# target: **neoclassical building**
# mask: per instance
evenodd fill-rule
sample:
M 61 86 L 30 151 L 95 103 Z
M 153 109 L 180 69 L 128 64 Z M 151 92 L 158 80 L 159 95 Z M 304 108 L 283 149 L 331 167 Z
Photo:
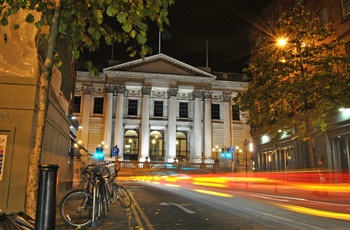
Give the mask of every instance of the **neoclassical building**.
M 224 164 L 226 156 L 220 154 L 223 148 L 227 149 L 231 146 L 243 147 L 244 140 L 249 139 L 249 126 L 247 126 L 238 106 L 234 104 L 232 100 L 238 92 L 245 90 L 248 83 L 245 75 L 239 74 L 210 72 L 208 68 L 197 68 L 184 63 L 163 54 L 159 54 L 106 68 L 98 77 L 89 76 L 87 72 L 78 72 L 74 99 L 73 114 L 83 127 L 77 133 L 77 137 L 92 154 L 98 145 L 104 144 L 104 154 L 106 159 L 111 155 L 112 147 L 116 145 L 120 148 L 119 156 L 124 160 L 157 161 L 174 162 L 174 158 L 180 161 L 201 162 L 205 157 L 205 162 L 213 162 L 217 157 Z M 236 157 L 244 162 L 245 156 L 239 155 L 237 150 Z

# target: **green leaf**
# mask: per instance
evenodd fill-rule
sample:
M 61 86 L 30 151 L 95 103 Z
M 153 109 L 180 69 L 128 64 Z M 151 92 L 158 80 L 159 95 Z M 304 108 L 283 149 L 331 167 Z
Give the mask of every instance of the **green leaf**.
M 122 28 L 123 28 L 123 30 L 127 33 L 129 33 L 132 29 L 132 24 L 128 23 L 125 23 Z
M 7 42 L 8 38 L 6 33 L 4 33 L 3 36 L 4 43 L 7 44 Z
M 101 25 L 103 22 L 103 15 L 101 10 L 95 10 L 93 13 L 94 17 L 99 25 Z
M 104 39 L 105 37 L 105 41 L 107 45 L 112 45 L 112 40 L 111 36 L 105 36 Z
M 109 5 L 106 10 L 106 14 L 111 17 L 115 17 L 113 16 L 117 15 L 118 11 L 118 7 L 117 9 L 113 4 L 111 5 Z
M 117 15 L 117 19 L 119 23 L 123 24 L 126 20 L 126 14 L 123 12 L 119 12 Z
M 138 34 L 137 35 L 137 42 L 142 45 L 143 45 L 147 42 L 147 38 L 140 33 Z
M 137 31 L 133 30 L 130 32 L 130 36 L 133 38 L 135 38 L 136 34 L 136 32 Z
M 8 19 L 3 17 L 1 20 L 1 25 L 4 26 L 8 25 Z
M 131 57 L 135 57 L 135 56 L 137 52 L 134 50 L 133 49 L 129 55 Z
M 34 16 L 33 15 L 29 13 L 26 17 L 25 20 L 25 21 L 29 23 L 33 23 L 34 21 Z
M 36 23 L 35 21 L 35 27 L 40 30 L 42 27 L 42 22 L 41 21 L 37 21 Z

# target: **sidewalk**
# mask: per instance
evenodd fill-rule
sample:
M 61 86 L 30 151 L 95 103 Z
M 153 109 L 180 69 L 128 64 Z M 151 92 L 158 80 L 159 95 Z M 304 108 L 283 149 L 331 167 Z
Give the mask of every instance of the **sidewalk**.
M 101 221 L 97 227 L 89 227 L 79 228 L 82 229 L 88 229 L 107 230 L 117 230 L 115 229 L 126 230 L 133 229 L 132 226 L 129 226 L 129 219 L 131 218 L 130 209 L 131 208 L 127 209 L 122 206 L 118 203 L 111 205 L 111 209 L 108 213 L 108 215 L 105 219 L 101 219 Z M 63 222 L 61 218 L 58 210 L 56 210 L 56 225 L 55 229 L 57 230 L 70 229 L 75 229 L 70 227 L 69 227 Z

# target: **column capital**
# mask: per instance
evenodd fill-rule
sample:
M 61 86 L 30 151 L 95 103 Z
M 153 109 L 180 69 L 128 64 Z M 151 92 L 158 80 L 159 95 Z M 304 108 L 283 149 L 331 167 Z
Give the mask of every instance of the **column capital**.
M 169 88 L 167 94 L 168 92 L 168 98 L 173 97 L 173 96 L 176 97 L 178 92 L 178 89 L 176 88 Z
M 147 86 L 143 86 L 141 89 L 142 96 L 147 95 L 149 96 L 151 94 L 152 88 L 153 87 Z
M 204 92 L 203 90 L 203 95 L 204 99 L 208 99 L 211 98 L 212 94 L 212 91 L 206 90 Z
M 117 92 L 117 94 L 125 94 L 126 89 L 125 85 L 116 85 L 115 88 Z
M 105 92 L 108 93 L 114 93 L 115 87 L 115 85 L 113 84 L 105 84 Z
M 94 89 L 93 86 L 83 86 L 82 89 L 83 94 L 93 94 Z
M 195 100 L 197 98 L 202 98 L 203 96 L 203 92 L 200 90 L 194 90 L 192 93 L 192 94 Z
M 226 94 L 223 94 L 222 96 L 223 102 L 230 102 L 231 98 L 231 96 Z

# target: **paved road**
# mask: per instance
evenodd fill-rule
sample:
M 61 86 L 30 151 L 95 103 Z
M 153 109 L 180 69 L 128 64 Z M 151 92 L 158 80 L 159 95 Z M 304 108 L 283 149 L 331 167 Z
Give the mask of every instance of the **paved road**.
M 189 187 L 179 186 L 175 184 L 165 184 L 140 182 L 136 183 L 129 183 L 127 186 L 132 193 L 136 204 L 132 207 L 133 211 L 133 227 L 152 230 L 153 229 L 186 229 L 190 230 L 197 229 L 205 230 L 246 229 L 257 229 L 261 230 L 268 229 L 282 229 L 286 230 L 303 229 L 318 230 L 325 229 L 329 230 L 350 229 L 350 210 L 350 206 L 346 204 L 337 204 L 300 198 L 271 194 L 265 194 L 254 191 L 232 191 L 232 190 L 203 187 Z M 338 210 L 327 211 L 331 207 Z M 336 211 L 342 210 L 342 214 Z

